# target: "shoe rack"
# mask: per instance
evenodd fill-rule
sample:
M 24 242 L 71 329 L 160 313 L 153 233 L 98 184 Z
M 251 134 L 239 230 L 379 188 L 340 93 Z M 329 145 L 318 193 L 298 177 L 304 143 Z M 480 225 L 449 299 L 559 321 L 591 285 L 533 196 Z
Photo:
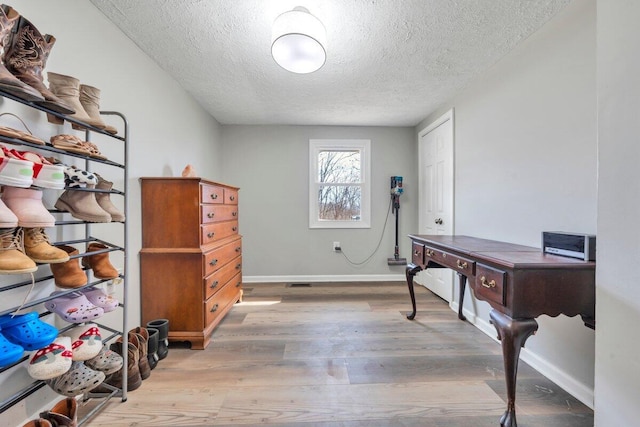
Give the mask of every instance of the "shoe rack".
M 121 287 L 118 309 L 121 313 L 122 321 L 120 329 L 102 324 L 99 318 L 91 321 L 99 326 L 102 331 L 102 343 L 110 342 L 123 335 L 127 324 L 127 312 L 125 308 L 125 300 L 127 293 L 127 284 L 126 275 L 128 263 L 127 250 L 127 228 L 126 217 L 128 210 L 126 194 L 128 179 L 127 169 L 128 149 L 128 124 L 124 115 L 115 111 L 100 111 L 101 115 L 120 117 L 123 123 L 122 134 L 112 134 L 44 107 L 24 100 L 6 92 L 0 91 L 0 96 L 79 126 L 86 129 L 85 140 L 90 141 L 92 135 L 104 135 L 122 146 L 123 163 L 73 153 L 53 147 L 49 142 L 42 145 L 0 135 L 0 143 L 27 147 L 45 155 L 53 155 L 62 159 L 70 157 L 86 161 L 84 170 L 91 172 L 96 163 L 109 166 L 100 170 L 108 169 L 113 177 L 123 177 L 124 190 L 111 189 L 107 190 L 85 188 L 73 190 L 91 191 L 97 193 L 106 193 L 124 197 L 124 207 L 125 221 L 121 222 L 107 223 L 109 236 L 116 236 L 125 244 L 117 245 L 92 236 L 92 223 L 72 218 L 69 213 L 53 209 L 47 209 L 56 218 L 55 227 L 84 226 L 84 232 L 76 231 L 75 235 L 84 237 L 76 240 L 51 242 L 52 245 L 87 245 L 91 242 L 98 242 L 108 246 L 100 252 L 121 252 L 123 263 L 119 276 L 122 284 L 112 285 Z M 97 279 L 90 273 L 87 285 L 74 289 L 66 289 L 56 295 L 27 301 L 20 306 L 7 306 L 7 298 L 2 297 L 3 293 L 17 289 L 22 289 L 21 298 L 28 293 L 32 283 L 32 279 L 10 283 L 13 278 L 24 278 L 25 275 L 5 276 L 0 289 L 0 316 L 15 312 L 18 308 L 25 309 L 32 308 L 40 313 L 40 318 L 51 323 L 55 314 L 44 308 L 44 303 L 58 297 L 90 287 L 106 283 L 112 279 Z M 100 398 L 82 420 L 77 420 L 80 426 L 99 411 L 110 399 L 119 397 L 124 402 L 127 398 L 127 351 L 122 354 L 123 359 L 122 378 L 122 389 L 107 386 L 111 393 L 89 393 L 82 395 L 82 401 L 96 398 Z M 26 384 L 23 388 L 4 400 L 0 401 L 0 415 L 46 385 L 45 381 L 33 380 L 30 384 Z M 32 352 L 25 352 L 20 360 L 11 365 L 0 368 L 0 377 L 13 375 L 17 369 L 26 369 Z M 53 284 L 53 276 L 49 271 L 47 264 L 38 264 L 38 271 L 34 274 L 36 287 L 40 281 Z M 70 323 L 58 329 L 59 336 L 76 325 Z M 76 257 L 82 257 L 85 253 L 81 253 Z M 27 416 L 37 416 L 37 414 L 27 414 Z

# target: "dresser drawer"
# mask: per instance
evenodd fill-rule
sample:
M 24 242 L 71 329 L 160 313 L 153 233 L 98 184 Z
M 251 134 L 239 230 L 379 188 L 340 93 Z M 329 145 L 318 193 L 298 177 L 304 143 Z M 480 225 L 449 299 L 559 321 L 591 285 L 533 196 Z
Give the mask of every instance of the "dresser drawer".
M 231 220 L 238 219 L 238 209 L 237 205 L 233 205 L 229 206 L 225 205 L 201 205 L 202 215 L 202 223 L 207 223 Z
M 227 204 L 233 205 L 233 204 L 237 205 L 238 203 L 238 191 L 234 189 L 231 189 L 225 188 L 224 193 L 224 203 Z
M 412 244 L 412 263 L 419 266 L 423 267 L 425 265 L 424 256 L 424 246 L 421 244 L 414 242 Z
M 506 272 L 486 266 L 482 264 L 478 264 L 476 268 L 476 274 L 474 290 L 480 299 L 485 299 L 503 305 L 505 304 L 505 294 L 507 286 L 507 276 Z
M 242 270 L 242 257 L 238 256 L 204 279 L 205 293 L 205 298 L 207 299 L 217 292 L 234 276 Z
M 222 267 L 227 260 L 234 258 L 241 254 L 242 246 L 241 240 L 239 239 L 215 249 L 214 249 L 204 255 L 205 262 L 204 267 L 204 277 L 208 276 L 215 271 Z
M 217 223 L 212 223 L 205 225 L 201 226 L 201 240 L 203 246 L 214 241 L 219 240 L 224 238 L 238 233 L 238 221 L 227 221 L 229 222 Z
M 229 305 L 234 303 L 237 297 L 242 284 L 242 274 L 238 274 L 230 280 L 217 292 L 204 302 L 205 322 L 204 327 L 206 327 L 215 321 L 218 317 L 224 313 L 224 309 Z
M 475 262 L 467 258 L 461 257 L 457 255 L 437 250 L 429 250 L 429 255 L 431 259 L 438 264 L 452 269 L 468 277 L 473 276 L 475 271 Z
M 213 203 L 220 204 L 224 203 L 224 188 L 211 185 L 203 184 L 201 186 L 201 203 L 209 204 Z

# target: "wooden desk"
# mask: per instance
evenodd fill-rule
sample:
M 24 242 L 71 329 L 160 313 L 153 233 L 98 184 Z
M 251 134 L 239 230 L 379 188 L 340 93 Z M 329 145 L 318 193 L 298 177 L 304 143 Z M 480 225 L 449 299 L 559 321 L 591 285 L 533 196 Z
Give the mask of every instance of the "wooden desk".
M 500 421 L 501 427 L 517 427 L 515 408 L 515 394 L 518 362 L 520 351 L 528 337 L 539 329 L 535 318 L 544 314 L 554 317 L 563 314 L 572 317 L 580 314 L 586 326 L 595 328 L 595 263 L 547 254 L 536 248 L 464 236 L 430 235 L 408 235 L 412 241 L 412 262 L 407 265 L 406 275 L 413 311 L 406 316 L 411 320 L 415 318 L 416 306 L 413 279 L 418 272 L 427 268 L 451 268 L 458 274 L 460 283 L 460 299 L 458 316 L 463 320 L 462 310 L 464 290 L 468 280 L 475 297 L 488 303 L 492 308 L 490 315 L 491 322 L 495 327 L 502 345 L 508 400 L 508 406 Z

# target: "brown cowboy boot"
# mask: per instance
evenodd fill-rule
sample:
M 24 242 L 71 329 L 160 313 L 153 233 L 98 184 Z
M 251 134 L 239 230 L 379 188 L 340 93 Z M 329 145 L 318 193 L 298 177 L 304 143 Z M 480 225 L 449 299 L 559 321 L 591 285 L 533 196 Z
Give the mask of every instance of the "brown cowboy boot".
M 8 93 L 26 101 L 42 101 L 44 99 L 37 90 L 19 80 L 7 70 L 4 63 L 0 62 L 0 90 Z M 10 6 L 2 4 L 0 7 L 0 50 L 2 50 L 5 38 L 11 31 L 14 25 L 19 18 L 18 12 Z
M 8 36 L 3 55 L 4 64 L 9 71 L 20 80 L 38 91 L 46 99 L 42 101 L 35 101 L 35 103 L 49 109 L 62 114 L 74 114 L 74 110 L 51 92 L 44 83 L 43 73 L 48 57 L 56 39 L 50 35 L 43 35 L 24 17 L 20 16 Z

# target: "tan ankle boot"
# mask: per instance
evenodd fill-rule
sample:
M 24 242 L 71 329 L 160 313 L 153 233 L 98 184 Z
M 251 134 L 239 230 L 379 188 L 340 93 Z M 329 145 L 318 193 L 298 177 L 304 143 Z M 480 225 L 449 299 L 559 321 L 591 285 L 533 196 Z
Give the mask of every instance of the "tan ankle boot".
M 117 209 L 117 208 L 112 202 L 110 198 L 110 193 L 96 193 L 95 196 L 99 206 L 111 215 L 112 221 L 119 222 L 125 222 L 125 215 Z M 96 173 L 96 178 L 98 179 L 98 183 L 96 186 L 97 189 L 110 191 L 113 187 L 113 183 L 106 180 L 100 176 Z
M 44 229 L 40 227 L 34 228 L 24 228 L 24 240 L 25 254 L 37 263 L 51 263 L 49 264 L 65 262 L 69 260 L 69 256 L 67 252 L 50 244 L 48 237 L 45 233 Z
M 63 288 L 77 288 L 86 285 L 88 281 L 87 276 L 80 266 L 79 259 L 76 257 L 65 262 L 52 264 L 50 266 L 56 286 Z M 59 245 L 58 248 L 66 252 L 71 257 L 79 254 L 79 251 L 73 247 L 65 245 Z
M 110 263 L 108 252 L 91 255 L 87 255 L 82 258 L 82 265 L 93 270 L 94 277 L 101 279 L 113 279 L 119 276 L 117 269 Z M 87 247 L 87 252 L 94 252 L 110 248 L 104 244 L 96 243 L 90 243 Z
M 0 89 L 26 101 L 43 101 L 44 99 L 38 91 L 18 79 L 8 71 L 4 64 L 0 60 Z M 0 6 L 0 51 L 3 48 L 4 40 L 11 31 L 14 25 L 19 18 L 19 13 L 11 7 L 4 4 Z
M 95 121 L 101 124 L 101 129 L 103 129 L 107 132 L 113 134 L 117 134 L 117 129 L 114 127 L 104 123 L 100 115 L 100 90 L 94 87 L 82 84 L 80 86 L 80 92 L 79 99 L 82 106 L 88 115 Z
M 93 118 L 86 112 L 80 101 L 80 83 L 78 79 L 73 77 L 51 72 L 47 72 L 50 90 L 60 99 L 75 110 L 75 114 L 68 116 L 100 129 L 104 129 L 104 123 Z M 71 124 L 74 129 L 82 129 L 84 128 L 74 123 Z M 57 123 L 55 119 L 50 121 Z
M 0 274 L 15 274 L 35 272 L 37 267 L 34 261 L 24 254 L 22 235 L 22 228 L 10 228 L 8 229 L 0 229 Z
M 3 62 L 8 70 L 21 81 L 35 89 L 44 97 L 45 101 L 33 101 L 60 114 L 74 114 L 74 110 L 49 90 L 44 83 L 43 71 L 50 52 L 56 40 L 53 36 L 47 34 L 43 35 L 34 27 L 32 23 L 22 16 L 20 16 L 9 35 L 4 46 Z
M 63 211 L 70 212 L 73 217 L 90 222 L 111 222 L 111 215 L 102 208 L 97 202 L 96 197 L 94 192 L 78 190 L 66 189 L 54 204 L 55 208 Z M 86 188 L 96 188 L 92 185 L 87 185 Z

